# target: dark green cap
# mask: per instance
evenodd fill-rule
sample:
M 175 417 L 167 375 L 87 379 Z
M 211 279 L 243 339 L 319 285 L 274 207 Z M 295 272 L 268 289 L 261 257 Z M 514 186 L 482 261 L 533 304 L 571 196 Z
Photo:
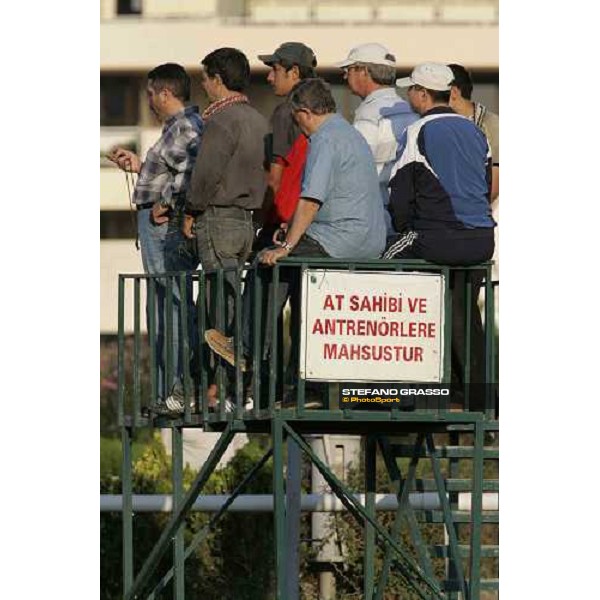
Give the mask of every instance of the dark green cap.
M 278 63 L 285 63 L 288 65 L 295 65 L 309 67 L 317 67 L 317 61 L 314 53 L 311 48 L 302 43 L 296 42 L 286 42 L 278 47 L 273 54 L 267 55 L 258 55 L 259 60 L 269 66 Z

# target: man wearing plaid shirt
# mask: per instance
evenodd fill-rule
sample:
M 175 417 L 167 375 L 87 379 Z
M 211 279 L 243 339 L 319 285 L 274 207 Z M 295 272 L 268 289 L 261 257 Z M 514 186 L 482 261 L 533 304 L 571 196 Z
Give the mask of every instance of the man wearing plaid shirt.
M 177 64 L 167 63 L 157 67 L 148 73 L 147 93 L 149 108 L 163 125 L 161 137 L 148 151 L 143 163 L 135 153 L 121 148 L 115 149 L 109 156 L 122 170 L 138 173 L 133 199 L 137 212 L 137 220 L 144 272 L 150 274 L 158 274 L 167 271 L 193 271 L 198 263 L 194 246 L 182 235 L 181 228 L 183 209 L 192 171 L 197 155 L 203 129 L 203 124 L 197 106 L 184 106 L 190 97 L 190 79 L 184 68 Z M 178 349 L 174 357 L 173 380 L 165 387 L 164 362 L 161 358 L 164 340 L 164 313 L 165 291 L 157 280 L 156 343 L 158 370 L 158 396 L 165 398 L 176 377 L 181 376 L 182 364 L 178 339 L 179 333 L 179 290 L 174 285 L 174 303 L 173 346 Z

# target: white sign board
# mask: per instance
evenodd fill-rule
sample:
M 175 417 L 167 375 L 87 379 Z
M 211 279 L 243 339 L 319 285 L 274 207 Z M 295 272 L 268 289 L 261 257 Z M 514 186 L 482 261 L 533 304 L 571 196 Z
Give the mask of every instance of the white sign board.
M 440 274 L 389 272 L 355 272 L 317 269 L 304 271 L 302 283 L 302 306 L 300 374 L 303 379 L 322 381 L 368 381 L 441 382 L 443 373 L 444 279 Z

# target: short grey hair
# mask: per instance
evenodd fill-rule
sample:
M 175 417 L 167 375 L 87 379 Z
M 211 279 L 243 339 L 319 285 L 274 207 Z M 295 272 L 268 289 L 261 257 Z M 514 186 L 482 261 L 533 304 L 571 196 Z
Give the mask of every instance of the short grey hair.
M 396 68 L 393 66 L 368 63 L 359 63 L 359 65 L 364 67 L 374 82 L 381 85 L 394 85 L 397 76 L 396 73 Z
M 314 114 L 321 115 L 336 112 L 336 105 L 329 85 L 322 78 L 308 78 L 302 80 L 296 84 L 290 93 L 289 100 L 293 110 L 303 109 L 307 109 Z

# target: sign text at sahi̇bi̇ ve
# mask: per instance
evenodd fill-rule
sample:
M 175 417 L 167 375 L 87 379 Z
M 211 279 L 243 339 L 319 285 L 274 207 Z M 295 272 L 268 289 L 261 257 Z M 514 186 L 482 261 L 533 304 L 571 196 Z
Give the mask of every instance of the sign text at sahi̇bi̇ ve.
M 307 379 L 338 381 L 395 381 L 440 382 L 442 373 L 443 297 L 443 278 L 439 275 L 394 273 L 352 273 L 345 271 L 305 270 L 303 285 L 303 306 L 301 375 Z

